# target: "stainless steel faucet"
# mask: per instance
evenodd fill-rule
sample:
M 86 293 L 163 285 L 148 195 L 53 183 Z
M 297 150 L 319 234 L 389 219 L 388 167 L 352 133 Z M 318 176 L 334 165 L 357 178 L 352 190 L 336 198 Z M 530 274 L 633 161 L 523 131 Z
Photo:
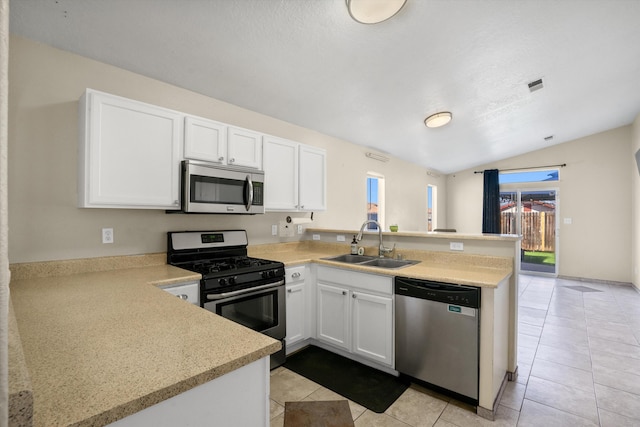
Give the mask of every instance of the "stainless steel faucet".
M 366 220 L 362 225 L 359 232 L 356 237 L 356 241 L 359 242 L 362 238 L 364 229 L 368 224 L 372 223 L 376 225 L 378 229 L 379 235 L 379 257 L 384 257 L 384 255 L 392 252 L 394 248 L 387 248 L 383 246 L 382 233 L 382 228 L 378 222 L 374 220 Z

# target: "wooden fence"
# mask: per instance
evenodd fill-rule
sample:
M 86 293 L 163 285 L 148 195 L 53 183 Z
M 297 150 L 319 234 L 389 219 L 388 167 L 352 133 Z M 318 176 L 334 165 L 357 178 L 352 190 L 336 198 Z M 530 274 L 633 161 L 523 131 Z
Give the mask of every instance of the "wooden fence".
M 521 249 L 529 251 L 534 251 L 555 252 L 555 236 L 556 224 L 555 212 L 538 212 L 532 211 L 530 212 L 525 212 L 521 214 L 522 226 L 522 236 Z M 517 234 L 516 225 L 516 213 L 512 212 L 501 212 L 501 234 Z

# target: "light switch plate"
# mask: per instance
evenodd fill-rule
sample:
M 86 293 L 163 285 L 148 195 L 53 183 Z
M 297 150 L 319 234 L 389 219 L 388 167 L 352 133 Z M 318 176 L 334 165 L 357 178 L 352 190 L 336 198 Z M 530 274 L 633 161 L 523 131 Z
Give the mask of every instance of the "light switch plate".
M 312 238 L 315 241 L 319 241 L 320 239 L 320 235 L 318 234 L 314 234 L 313 233 Z
M 564 224 L 571 225 L 572 223 L 572 218 L 564 218 Z
M 345 242 L 345 236 L 343 235 L 337 235 L 337 241 L 340 242 Z
M 271 226 L 271 232 L 272 236 L 277 236 L 278 234 L 278 226 L 279 225 L 275 224 Z

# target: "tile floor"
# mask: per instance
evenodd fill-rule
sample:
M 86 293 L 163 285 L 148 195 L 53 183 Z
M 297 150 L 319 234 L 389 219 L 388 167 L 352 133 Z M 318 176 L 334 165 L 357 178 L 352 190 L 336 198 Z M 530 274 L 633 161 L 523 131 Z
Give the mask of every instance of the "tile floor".
M 353 402 L 349 402 L 356 427 L 489 426 L 598 426 L 609 427 L 640 426 L 640 294 L 633 287 L 521 275 L 519 279 L 519 377 L 517 381 L 508 383 L 500 403 L 496 421 L 492 422 L 481 418 L 464 405 L 413 384 L 384 414 L 377 414 Z M 342 397 L 293 372 L 281 367 L 271 372 L 271 427 L 283 426 L 285 401 L 301 400 L 334 400 Z

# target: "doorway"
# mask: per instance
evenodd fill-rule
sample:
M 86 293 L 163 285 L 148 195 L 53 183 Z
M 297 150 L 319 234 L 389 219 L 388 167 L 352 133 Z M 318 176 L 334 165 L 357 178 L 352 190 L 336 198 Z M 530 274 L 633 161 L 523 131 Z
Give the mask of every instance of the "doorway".
M 556 189 L 544 189 L 536 190 L 526 189 L 526 190 L 501 191 L 501 232 L 505 234 L 517 234 L 522 235 L 521 248 L 520 272 L 534 274 L 557 276 L 558 272 L 558 219 L 557 210 L 558 202 Z

